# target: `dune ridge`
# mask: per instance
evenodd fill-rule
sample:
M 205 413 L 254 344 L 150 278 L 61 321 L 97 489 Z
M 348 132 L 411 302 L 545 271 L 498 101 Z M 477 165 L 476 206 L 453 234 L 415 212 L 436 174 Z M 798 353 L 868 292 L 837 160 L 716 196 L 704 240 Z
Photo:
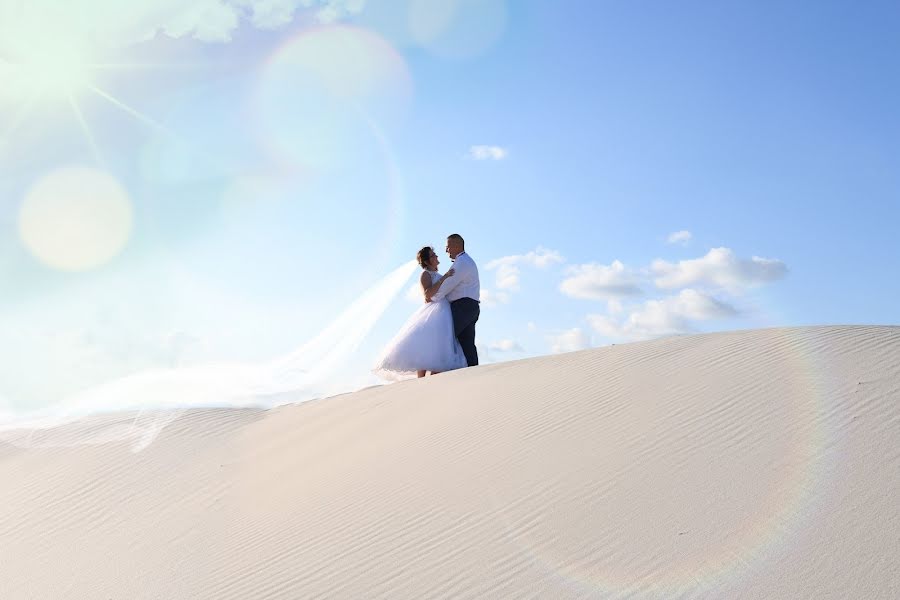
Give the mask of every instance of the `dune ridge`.
M 728 332 L 669 338 L 479 367 L 274 409 L 198 409 L 180 413 L 140 452 L 124 441 L 104 441 L 95 432 L 128 425 L 128 415 L 100 416 L 48 430 L 14 432 L 0 439 L 0 562 L 2 598 L 805 598 L 897 598 L 900 588 L 900 327 L 826 326 Z M 96 443 L 80 444 L 87 431 Z

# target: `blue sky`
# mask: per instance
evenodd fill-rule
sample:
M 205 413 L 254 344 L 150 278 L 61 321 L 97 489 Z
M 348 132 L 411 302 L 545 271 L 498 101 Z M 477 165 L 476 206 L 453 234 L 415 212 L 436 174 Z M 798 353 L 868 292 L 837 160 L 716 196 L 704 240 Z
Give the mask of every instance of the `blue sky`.
M 257 364 L 289 353 L 313 337 L 426 243 L 442 250 L 447 233 L 460 232 L 481 269 L 485 294 L 477 341 L 487 363 L 682 333 L 788 325 L 897 322 L 900 196 L 900 72 L 900 8 L 895 2 L 681 3 L 402 0 L 392 1 L 235 0 L 107 2 L 1 2 L 0 6 L 0 272 L 5 286 L 0 301 L 0 411 L 22 412 L 54 403 L 110 380 L 151 369 L 226 363 Z M 411 279 L 329 378 L 335 390 L 370 383 L 367 366 L 416 305 L 407 292 Z

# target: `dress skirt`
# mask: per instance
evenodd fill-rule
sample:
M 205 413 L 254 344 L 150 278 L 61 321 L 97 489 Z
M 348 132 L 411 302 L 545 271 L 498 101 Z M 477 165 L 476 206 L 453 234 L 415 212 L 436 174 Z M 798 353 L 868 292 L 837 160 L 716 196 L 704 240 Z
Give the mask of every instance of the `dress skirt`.
M 467 362 L 454 332 L 452 311 L 449 303 L 445 298 L 434 302 L 426 303 L 413 314 L 384 349 L 373 370 L 376 375 L 386 380 L 398 380 L 415 377 L 418 370 L 443 372 L 466 367 Z

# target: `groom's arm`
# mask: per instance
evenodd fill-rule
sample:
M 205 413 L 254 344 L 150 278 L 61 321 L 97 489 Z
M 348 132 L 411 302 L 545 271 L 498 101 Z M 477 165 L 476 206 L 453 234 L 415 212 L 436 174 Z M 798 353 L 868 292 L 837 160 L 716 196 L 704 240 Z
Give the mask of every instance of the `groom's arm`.
M 432 302 L 434 295 L 438 293 L 443 283 L 455 275 L 455 269 L 449 269 L 437 282 L 430 286 L 425 280 L 427 276 L 429 283 L 431 278 L 427 272 L 423 272 L 421 282 L 424 288 L 425 302 Z
M 454 275 L 444 281 L 437 293 L 432 296 L 431 301 L 438 301 L 446 296 L 455 288 L 468 278 L 470 271 L 470 266 L 468 262 L 464 261 L 456 261 L 453 266 Z

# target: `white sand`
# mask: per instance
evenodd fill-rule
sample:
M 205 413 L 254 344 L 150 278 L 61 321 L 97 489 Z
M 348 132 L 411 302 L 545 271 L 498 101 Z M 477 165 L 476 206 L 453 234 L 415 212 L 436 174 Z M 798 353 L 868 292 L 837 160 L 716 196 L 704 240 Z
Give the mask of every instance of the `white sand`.
M 447 598 L 900 598 L 900 327 L 821 327 L 725 333 L 667 339 L 475 368 L 275 410 L 196 410 L 182 414 L 140 453 L 123 442 L 72 445 L 88 433 L 128 426 L 126 417 L 106 417 L 31 434 L 31 446 L 23 449 L 25 431 L 12 443 L 0 443 L 0 599 L 64 599 Z

